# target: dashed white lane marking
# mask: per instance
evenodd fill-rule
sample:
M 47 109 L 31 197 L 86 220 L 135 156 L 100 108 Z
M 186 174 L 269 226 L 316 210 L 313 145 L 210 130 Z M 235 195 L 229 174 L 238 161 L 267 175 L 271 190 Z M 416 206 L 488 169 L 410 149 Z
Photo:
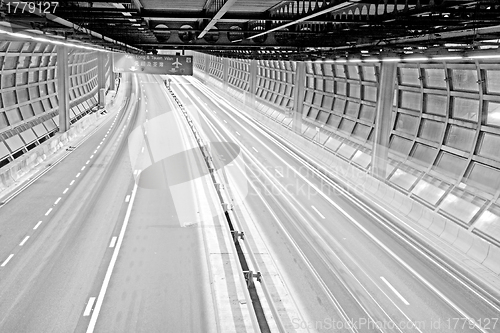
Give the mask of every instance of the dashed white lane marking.
M 14 255 L 15 254 L 10 254 L 8 258 L 0 265 L 0 267 L 5 267 L 3 266 L 7 265 L 7 263 L 11 260 Z
M 34 226 L 33 230 L 35 230 L 41 225 L 42 221 L 40 221 Z
M 147 131 L 146 130 L 144 134 L 147 135 Z
M 134 174 L 135 176 L 138 172 L 138 170 L 134 170 L 133 176 Z
M 142 147 L 141 152 L 142 154 L 144 151 L 144 147 Z
M 83 314 L 83 316 L 89 316 L 90 314 L 95 301 L 96 297 L 90 297 Z
M 254 147 L 251 148 L 256 152 L 258 152 L 258 150 Z
M 91 159 L 95 156 L 93 155 L 91 155 L 90 158 Z
M 112 248 L 115 246 L 117 239 L 117 237 L 112 237 L 109 247 Z
M 240 135 L 240 133 L 236 131 L 236 133 L 239 137 Z
M 78 173 L 76 176 L 77 179 L 81 174 L 82 173 Z
M 222 120 L 225 121 L 223 122 L 227 124 L 227 121 L 226 120 Z
M 21 242 L 19 245 L 19 246 L 23 246 L 29 238 L 31 236 L 26 236 Z
M 276 169 L 275 171 L 282 177 L 284 177 L 284 176 L 280 171 Z
M 61 197 L 59 197 L 54 203 L 54 205 L 57 205 L 61 199 Z
M 130 195 L 127 195 L 125 199 L 125 203 L 126 201 L 128 203 L 130 199 Z
M 101 145 L 100 145 L 96 148 L 99 149 Z
M 94 153 L 95 155 L 97 152 L 97 150 L 95 150 Z
M 215 110 L 212 112 L 217 113 Z
M 405 305 L 409 305 L 410 304 L 395 288 L 382 276 L 380 277 L 383 282 L 398 296 Z
M 84 165 L 81 169 L 82 172 L 85 168 L 85 167 Z
M 87 166 L 90 162 L 90 160 L 87 160 L 86 164 Z
M 75 180 L 72 180 L 70 184 L 70 186 L 74 184 Z
M 47 216 L 51 213 L 52 209 L 51 207 L 45 214 L 45 216 Z
M 69 189 L 70 188 L 66 188 L 63 192 L 63 194 L 66 194 Z
M 315 210 L 318 215 L 323 219 L 325 219 L 325 216 L 321 214 L 322 213 L 318 211 L 316 207 L 312 206 L 311 206 L 313 210 Z

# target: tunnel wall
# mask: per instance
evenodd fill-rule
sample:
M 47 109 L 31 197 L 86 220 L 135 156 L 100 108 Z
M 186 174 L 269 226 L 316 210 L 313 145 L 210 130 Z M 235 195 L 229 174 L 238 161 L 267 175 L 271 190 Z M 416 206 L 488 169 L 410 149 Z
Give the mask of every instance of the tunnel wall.
M 57 50 L 55 45 L 51 44 L 17 41 L 0 41 L 0 167 L 8 163 L 26 152 L 56 133 L 58 129 L 57 60 Z M 69 76 L 70 114 L 71 123 L 76 122 L 86 114 L 97 104 L 97 52 L 78 49 L 69 49 Z M 109 88 L 112 71 L 110 55 L 106 57 L 106 88 Z
M 485 61 L 474 62 L 398 63 L 393 106 L 388 167 L 386 183 L 460 225 L 500 245 L 500 67 L 498 63 Z M 347 63 L 307 62 L 304 104 L 302 135 L 319 142 L 332 153 L 365 171 L 370 171 L 380 67 L 380 63 Z M 257 68 L 255 106 L 262 110 L 273 109 L 285 112 L 294 106 L 294 85 L 297 67 L 295 62 L 258 60 L 256 64 Z M 219 68 L 223 60 L 215 57 L 196 54 L 194 60 L 196 76 L 214 86 L 224 88 L 225 92 L 240 100 L 248 100 L 250 60 L 225 59 L 229 66 L 226 84 L 221 81 L 223 76 L 211 68 Z M 319 135 L 315 127 L 323 128 Z M 209 74 L 206 71 L 208 61 Z

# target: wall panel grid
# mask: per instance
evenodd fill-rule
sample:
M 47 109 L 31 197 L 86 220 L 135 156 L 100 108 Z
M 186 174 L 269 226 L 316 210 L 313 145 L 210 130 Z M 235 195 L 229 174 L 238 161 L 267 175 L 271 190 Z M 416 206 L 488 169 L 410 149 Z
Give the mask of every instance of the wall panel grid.
M 245 91 L 249 91 L 250 73 L 250 60 L 241 60 L 229 59 L 228 78 L 228 83 L 233 86 Z
M 484 233 L 500 242 L 500 165 L 500 67 L 497 63 L 478 60 L 473 62 L 407 63 L 398 63 L 390 130 L 389 157 L 386 176 L 389 183 L 463 226 Z M 306 75 L 303 118 L 305 135 L 313 127 L 323 127 L 322 133 L 330 137 L 322 143 L 332 152 L 369 172 L 378 92 L 380 64 L 306 62 Z M 256 103 L 264 108 L 285 109 L 284 105 L 293 105 L 296 62 L 257 60 L 256 97 L 265 103 Z M 246 79 L 244 61 L 233 60 L 228 71 L 228 86 L 240 89 Z
M 257 91 L 256 96 L 266 101 L 266 102 L 274 104 L 279 109 L 284 110 L 293 107 L 293 100 L 296 64 L 294 62 L 284 61 L 279 61 L 259 60 L 257 64 Z
M 370 141 L 373 131 L 377 98 L 379 65 L 375 64 L 360 65 L 323 63 L 317 62 L 307 62 L 306 67 L 306 79 L 304 107 L 304 117 L 308 120 L 316 123 L 331 131 L 336 132 L 342 136 L 353 138 L 356 143 L 360 143 L 365 147 L 370 147 Z
M 0 159 L 0 167 L 22 154 L 50 136 L 57 130 L 58 108 L 57 85 L 57 50 L 55 45 L 17 41 L 0 41 L 0 143 L 2 147 Z M 70 76 L 70 102 L 72 123 L 80 118 L 97 102 L 95 98 L 97 90 L 97 53 L 77 50 L 70 50 L 68 65 Z M 108 74 L 111 69 L 108 56 L 107 69 Z

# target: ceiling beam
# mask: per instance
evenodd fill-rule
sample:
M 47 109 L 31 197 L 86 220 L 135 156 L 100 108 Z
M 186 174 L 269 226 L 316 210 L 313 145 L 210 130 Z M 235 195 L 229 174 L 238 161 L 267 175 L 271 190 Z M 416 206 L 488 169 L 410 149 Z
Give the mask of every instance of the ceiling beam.
M 227 0 L 224 4 L 214 16 L 208 24 L 198 36 L 197 38 L 199 39 L 204 37 L 206 33 L 212 29 L 215 25 L 222 17 L 233 5 L 237 0 Z
M 315 17 L 323 15 L 333 11 L 345 8 L 356 4 L 362 1 L 360 0 L 349 0 L 336 4 L 327 6 L 327 8 L 319 10 L 313 13 L 300 18 L 293 21 L 265 31 L 261 33 L 256 34 L 252 36 L 248 37 L 248 39 L 252 39 L 261 36 L 265 35 L 271 32 L 277 31 L 302 22 L 307 21 Z

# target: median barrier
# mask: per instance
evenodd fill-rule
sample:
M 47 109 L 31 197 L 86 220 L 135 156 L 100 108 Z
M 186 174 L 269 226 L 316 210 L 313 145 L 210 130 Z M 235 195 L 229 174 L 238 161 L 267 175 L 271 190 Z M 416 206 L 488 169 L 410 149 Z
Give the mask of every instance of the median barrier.
M 484 266 L 488 268 L 494 272 L 498 275 L 500 275 L 500 248 L 494 245 L 490 244 L 489 245 L 489 251 L 487 256 L 483 263 Z
M 456 240 L 457 240 L 458 236 L 459 229 L 463 229 L 459 225 L 452 221 L 448 220 L 447 220 L 443 231 L 440 236 L 440 237 L 448 243 L 453 245 Z
M 419 221 L 422 216 L 425 209 L 420 203 L 409 197 L 405 197 L 408 199 L 405 199 L 411 203 L 411 209 L 408 215 L 407 216 L 412 220 L 416 222 Z
M 472 246 L 474 241 L 474 235 L 466 229 L 459 227 L 456 240 L 453 244 L 454 247 L 458 249 L 464 253 L 468 252 Z
M 488 255 L 489 249 L 489 243 L 476 236 L 474 239 L 472 246 L 467 253 L 468 256 L 473 259 L 480 263 L 483 263 Z
M 442 234 L 445 228 L 447 222 L 445 218 L 438 214 L 433 214 L 433 216 L 432 223 L 428 229 L 430 231 L 436 235 L 439 236 Z
M 433 218 L 433 216 L 435 213 L 429 209 L 424 208 L 423 211 L 423 213 L 417 222 L 422 226 L 427 229 L 431 226 Z

